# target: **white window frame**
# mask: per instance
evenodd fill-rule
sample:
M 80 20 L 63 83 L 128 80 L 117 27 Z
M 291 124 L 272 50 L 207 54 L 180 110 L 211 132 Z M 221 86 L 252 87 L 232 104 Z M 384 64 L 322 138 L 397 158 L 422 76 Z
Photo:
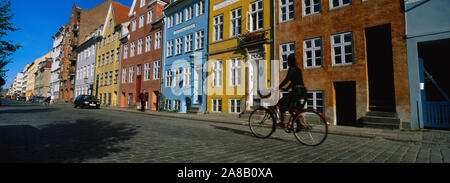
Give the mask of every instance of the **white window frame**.
M 242 64 L 241 57 L 236 57 L 238 58 L 232 58 L 230 61 L 230 85 L 233 86 L 240 86 L 241 84 L 242 76 L 241 78 L 242 72 L 241 74 L 242 70 L 241 66 Z
M 185 11 L 186 15 L 185 19 L 186 17 L 186 21 L 188 21 L 194 18 L 192 17 L 194 16 L 193 13 L 193 6 L 190 6 L 185 9 L 186 13 Z
M 291 42 L 289 43 L 281 44 L 280 47 L 280 70 L 283 71 L 287 71 L 289 68 L 287 61 L 287 59 L 290 54 L 296 54 L 295 49 L 296 51 L 296 46 L 295 42 Z M 286 50 L 284 52 L 283 47 L 286 46 Z M 293 45 L 294 46 L 293 51 L 291 47 L 291 46 Z
M 132 32 L 135 31 L 136 31 L 136 29 L 137 19 L 136 19 L 132 21 Z
M 147 13 L 147 24 L 149 24 L 153 22 L 153 10 L 152 10 L 148 12 Z
M 212 82 L 213 87 L 221 87 L 223 82 L 223 65 L 221 60 L 216 60 L 218 61 L 213 61 L 213 84 Z
M 131 43 L 130 46 L 130 58 L 135 56 L 135 50 L 136 52 L 135 47 L 136 49 L 135 41 Z
M 129 71 L 129 83 L 133 83 L 134 81 L 134 66 L 130 66 Z
M 180 12 L 176 13 L 176 25 L 182 24 L 183 22 L 183 11 L 178 11 Z
M 147 37 L 146 35 L 146 41 L 145 52 L 147 52 L 151 51 L 152 44 L 151 46 L 152 40 L 152 35 L 148 35 Z
M 264 4 L 263 0 L 259 0 L 250 4 L 250 32 L 255 31 L 262 30 L 264 27 Z M 256 19 L 256 25 L 254 25 L 253 20 Z M 253 9 L 253 5 L 255 5 L 255 9 Z M 259 7 L 259 6 L 261 2 L 261 7 Z M 262 15 L 262 17 L 259 16 Z M 261 22 L 262 24 L 262 25 L 260 24 Z
M 169 57 L 173 56 L 173 50 L 174 52 L 173 48 L 174 44 L 173 46 L 173 40 L 169 40 L 167 43 L 167 51 L 166 56 Z
M 185 42 L 184 47 L 185 53 L 193 51 L 193 34 L 189 34 L 185 36 Z
M 160 31 L 159 31 L 155 33 L 155 50 L 158 49 L 162 48 L 161 47 L 162 32 Z
M 123 59 L 127 59 L 128 57 L 128 45 L 125 45 L 124 48 L 124 52 Z
M 171 70 L 167 70 L 166 72 L 165 87 L 170 88 L 168 87 L 172 87 L 173 83 L 172 71 Z
M 140 7 L 141 9 L 144 5 L 145 7 L 146 2 L 145 4 L 145 0 L 141 0 L 140 3 Z
M 212 99 L 212 112 L 216 112 L 218 113 L 222 112 L 223 106 L 222 99 Z
M 201 31 L 197 31 L 195 34 L 195 50 L 198 50 L 203 49 L 204 39 L 204 32 L 202 29 Z
M 321 13 L 321 1 L 317 2 L 319 3 L 314 3 L 314 0 L 302 0 L 303 6 L 303 16 L 308 16 Z M 319 8 L 319 10 L 317 11 L 315 11 L 315 7 L 318 6 Z M 310 12 L 308 14 L 306 11 L 309 7 Z M 306 4 L 306 2 L 309 2 L 310 3 L 308 7 Z
M 169 16 L 167 19 L 168 28 L 172 28 L 174 25 L 174 16 L 172 15 L 173 16 Z
M 236 9 L 235 9 L 230 12 L 231 21 L 230 28 L 231 29 L 230 32 L 231 37 L 234 37 L 240 35 L 242 32 L 242 8 L 240 7 Z
M 115 49 L 111 50 L 111 55 L 109 56 L 111 56 L 110 60 L 111 58 L 110 62 L 113 63 L 114 63 L 115 59 L 114 55 L 115 57 L 115 50 L 113 50 Z
M 221 15 L 215 16 L 214 19 L 214 41 L 218 41 L 223 40 L 223 22 L 224 18 L 223 14 Z
M 330 10 L 340 8 L 342 7 L 349 6 L 353 3 L 352 2 L 351 0 L 348 0 L 349 2 L 345 4 L 344 3 L 343 1 L 345 0 L 337 0 L 339 5 L 335 6 L 333 5 L 333 1 L 334 1 L 336 0 L 331 0 L 329 1 L 330 5 L 330 9 L 332 9 Z
M 353 32 L 344 32 L 346 33 L 335 34 L 331 36 L 332 52 L 332 56 L 333 66 L 340 66 L 353 65 L 354 63 L 354 53 Z M 339 56 L 341 57 L 341 63 L 336 63 L 336 58 L 338 55 L 336 55 L 335 50 L 335 48 L 340 48 L 341 55 L 340 53 Z M 351 53 L 346 53 L 344 48 L 348 46 L 351 46 Z M 351 58 L 351 62 L 346 62 L 346 58 L 344 58 L 348 55 L 351 55 L 352 59 Z M 350 41 L 345 42 L 345 37 L 346 35 L 350 35 Z M 339 36 L 340 42 L 336 44 L 334 38 L 336 37 Z
M 127 83 L 127 68 L 123 68 L 122 73 L 122 83 Z
M 308 91 L 307 94 L 307 103 L 306 107 L 308 108 L 312 108 L 318 110 L 323 113 L 326 111 L 324 111 L 325 109 L 324 92 L 322 91 Z M 318 102 L 316 101 L 322 101 L 322 105 L 318 105 Z M 317 97 L 319 96 L 316 94 L 321 94 L 321 97 Z M 310 98 L 310 94 L 311 96 L 313 98 Z M 310 101 L 312 102 L 309 102 Z
M 242 113 L 242 100 L 240 99 L 230 99 L 230 113 L 233 114 L 238 114 Z M 238 104 L 237 100 L 238 102 L 239 100 L 239 106 Z M 239 110 L 239 111 L 237 110 L 238 108 Z
M 173 86 L 171 87 L 175 87 L 179 86 L 180 83 L 182 79 L 182 70 L 180 69 L 175 69 L 174 72 Z
M 143 15 L 139 17 L 139 28 L 142 28 L 144 26 L 145 16 L 146 15 Z
M 144 68 L 144 81 L 146 81 L 150 80 L 150 74 L 151 68 L 150 63 L 145 63 Z
M 295 1 L 293 0 L 285 0 L 285 4 L 282 4 L 282 0 L 280 0 L 280 21 L 281 23 L 290 21 L 295 19 Z M 291 18 L 290 14 L 291 16 L 290 8 L 292 7 L 293 16 Z M 283 17 L 284 13 L 286 18 L 284 20 Z
M 304 49 L 303 54 L 304 52 L 304 68 L 321 68 L 323 65 L 323 53 L 322 44 L 322 40 L 319 36 L 319 38 L 314 38 L 305 40 L 304 43 L 303 47 Z M 311 66 L 308 65 L 308 60 L 311 59 Z M 309 59 L 308 56 L 309 51 L 311 53 L 311 57 Z M 320 59 L 320 63 L 318 66 L 317 62 L 317 59 Z M 320 51 L 320 55 L 318 55 L 317 56 L 316 51 Z M 319 46 L 317 45 L 316 41 L 320 41 Z M 307 43 L 310 42 L 310 46 L 308 49 Z
M 203 15 L 205 12 L 205 5 L 204 1 L 199 1 L 201 2 L 196 3 L 196 15 L 197 17 Z
M 192 78 L 192 74 L 191 69 L 193 68 L 189 67 L 185 67 L 184 69 L 183 67 L 183 87 L 189 87 L 191 86 Z
M 172 101 L 170 99 L 166 99 L 165 102 L 165 106 L 166 110 L 170 111 L 172 106 L 171 105 Z
M 140 55 L 143 53 L 143 39 L 139 39 L 138 42 L 138 49 L 137 54 Z
M 162 62 L 158 61 L 156 61 L 154 62 L 153 73 L 153 80 L 159 80 L 160 78 L 160 63 Z
M 175 55 L 179 55 L 182 54 L 182 46 L 183 40 L 182 42 L 183 38 L 181 37 L 180 37 L 176 39 L 175 48 Z

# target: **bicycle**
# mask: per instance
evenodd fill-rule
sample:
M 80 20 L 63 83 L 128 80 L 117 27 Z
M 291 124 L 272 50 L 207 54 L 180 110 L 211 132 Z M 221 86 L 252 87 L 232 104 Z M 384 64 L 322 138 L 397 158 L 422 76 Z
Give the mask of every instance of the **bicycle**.
M 326 139 L 328 135 L 328 127 L 330 124 L 325 115 L 319 111 L 309 108 L 305 109 L 304 106 L 307 100 L 306 99 L 306 94 L 303 99 L 304 102 L 298 101 L 297 100 L 288 122 L 282 127 L 286 133 L 293 133 L 295 137 L 301 144 L 309 146 L 317 146 L 323 143 Z M 251 113 L 249 119 L 249 126 L 252 133 L 255 137 L 262 138 L 268 138 L 275 132 L 280 123 L 280 116 L 276 105 L 268 107 L 260 106 Z M 269 98 L 271 94 L 264 96 L 258 91 L 258 95 L 262 98 Z

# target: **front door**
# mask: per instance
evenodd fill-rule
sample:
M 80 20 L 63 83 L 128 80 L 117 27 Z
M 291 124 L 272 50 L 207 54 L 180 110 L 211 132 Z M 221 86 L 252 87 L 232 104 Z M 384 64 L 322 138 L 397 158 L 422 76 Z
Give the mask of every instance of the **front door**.
M 356 82 L 354 81 L 349 81 L 347 82 L 335 82 L 334 85 L 335 90 L 336 112 L 336 117 L 337 125 L 344 125 L 355 126 L 357 125 L 356 120 Z

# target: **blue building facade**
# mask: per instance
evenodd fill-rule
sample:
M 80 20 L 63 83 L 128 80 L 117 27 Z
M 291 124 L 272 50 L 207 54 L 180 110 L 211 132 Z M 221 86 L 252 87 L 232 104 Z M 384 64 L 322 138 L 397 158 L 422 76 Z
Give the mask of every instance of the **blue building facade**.
M 411 117 L 411 128 L 441 128 L 450 129 L 450 103 L 449 99 L 450 91 L 450 74 L 448 71 L 448 50 L 450 50 L 450 1 L 446 0 L 405 0 L 406 26 L 407 53 L 410 89 Z
M 182 113 L 186 113 L 189 111 L 206 111 L 207 98 L 206 93 L 206 88 L 204 85 L 207 75 L 206 74 L 206 56 L 208 45 L 208 8 L 209 4 L 208 0 L 172 0 L 170 4 L 164 9 L 165 19 L 164 47 L 163 58 L 164 62 L 163 71 L 163 100 L 164 108 L 169 111 L 176 111 Z

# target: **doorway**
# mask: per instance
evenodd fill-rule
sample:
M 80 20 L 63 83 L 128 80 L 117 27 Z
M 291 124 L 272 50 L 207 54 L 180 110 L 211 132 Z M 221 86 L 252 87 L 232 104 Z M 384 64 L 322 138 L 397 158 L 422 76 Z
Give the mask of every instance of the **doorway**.
M 349 81 L 347 82 L 334 82 L 335 95 L 336 107 L 336 117 L 337 125 L 356 126 L 358 126 L 356 118 L 356 82 L 354 81 Z
M 387 24 L 365 29 L 367 58 L 368 77 L 369 89 L 369 110 L 373 111 L 396 112 L 396 110 L 394 80 L 393 59 L 391 31 L 391 25 Z

